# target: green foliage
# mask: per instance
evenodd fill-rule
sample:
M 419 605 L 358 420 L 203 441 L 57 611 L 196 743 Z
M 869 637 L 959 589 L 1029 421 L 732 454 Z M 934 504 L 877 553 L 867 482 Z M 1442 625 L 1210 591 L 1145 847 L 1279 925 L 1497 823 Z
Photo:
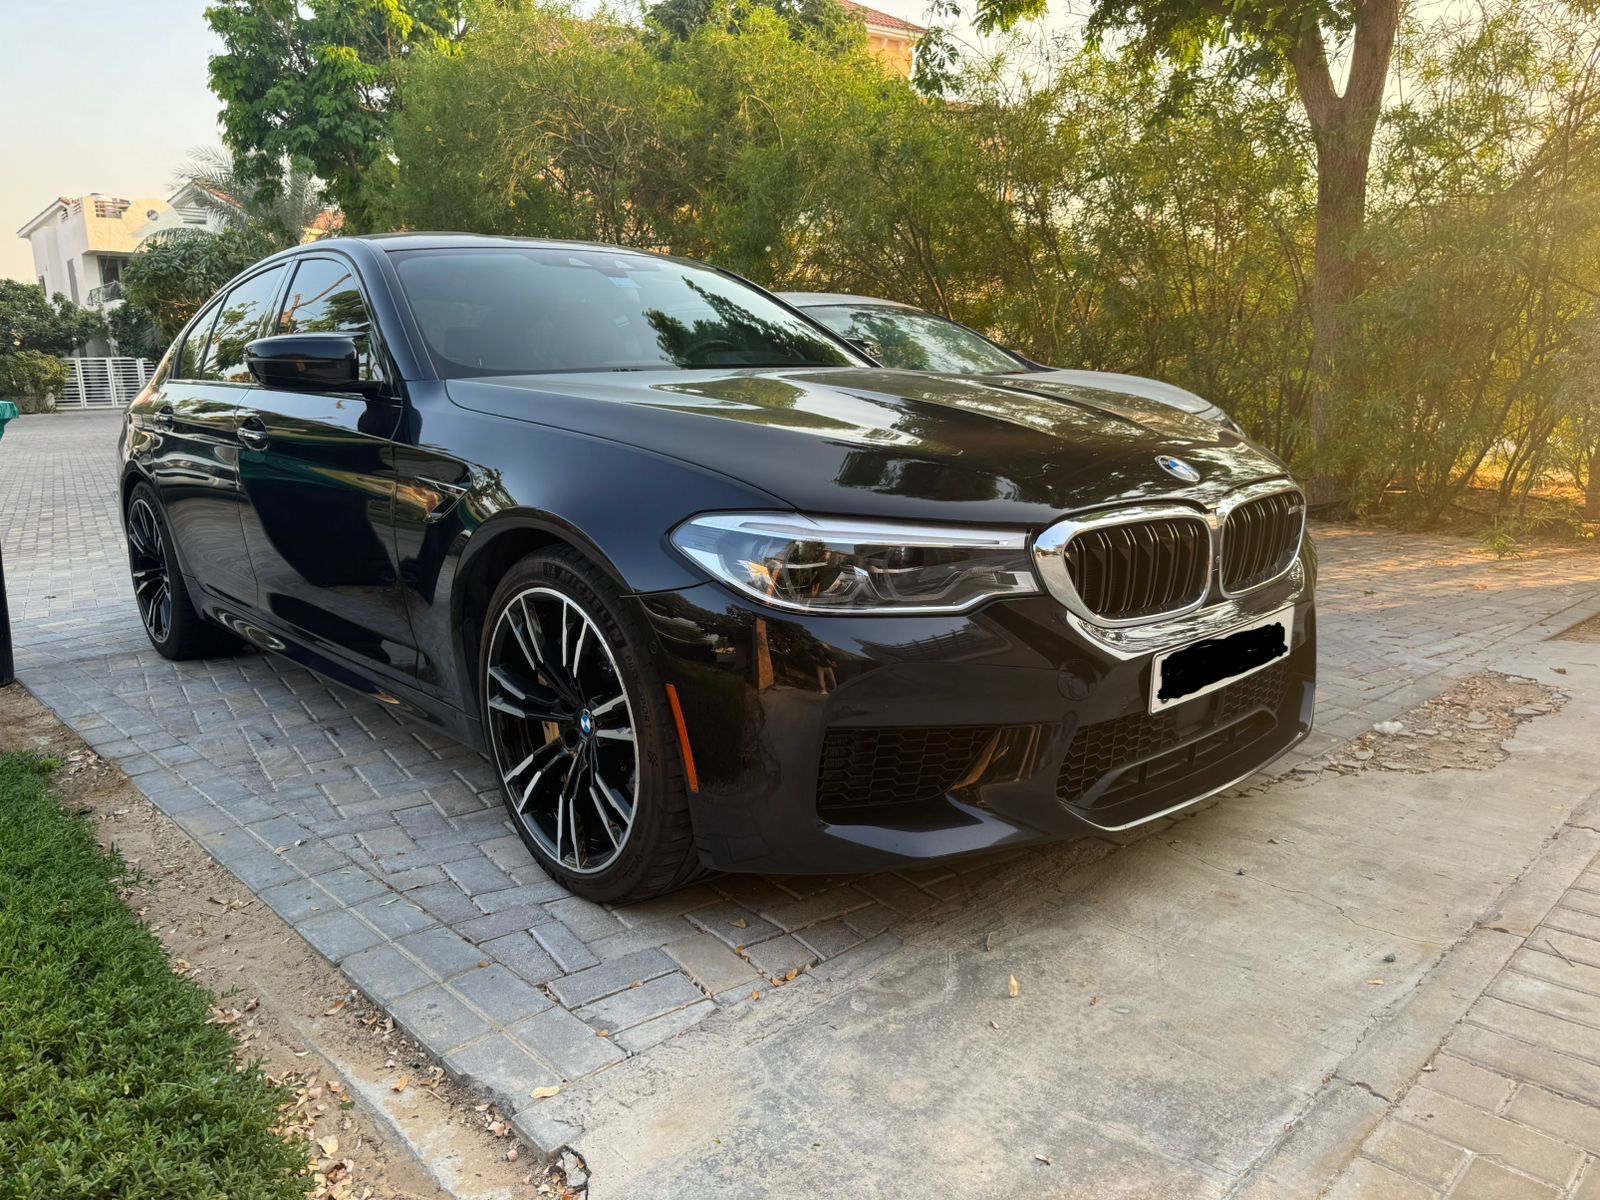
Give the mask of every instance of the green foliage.
M 258 225 L 212 233 L 199 230 L 176 229 L 155 235 L 127 262 L 122 274 L 124 298 L 147 314 L 162 342 L 170 342 L 208 298 L 240 271 L 284 246 L 283 240 Z
M 1271 448 L 1336 476 L 1355 505 L 1398 501 L 1407 519 L 1429 522 L 1477 479 L 1496 481 L 1502 510 L 1521 512 L 1535 483 L 1566 472 L 1600 513 L 1600 333 L 1600 310 L 1600 33 L 1584 0 L 1493 0 L 1487 8 L 1404 31 L 1395 100 L 1376 128 L 1366 231 L 1347 232 L 1356 275 L 1332 340 L 1318 331 L 1318 132 L 1281 70 L 1257 72 L 1194 41 L 1192 56 L 1009 39 L 989 59 L 942 60 L 951 101 L 919 94 L 863 51 L 790 7 L 686 0 L 658 7 L 645 29 L 547 4 L 484 5 L 464 42 L 415 54 L 401 75 L 407 102 L 394 123 L 398 178 L 388 216 L 395 225 L 600 240 L 709 258 L 770 286 L 861 293 L 912 302 L 954 317 L 1041 361 L 1166 378 L 1224 406 Z M 1288 28 L 1261 6 L 1237 11 L 1262 46 Z M 1336 31 L 1354 10 L 1312 6 L 1294 11 Z
M 389 129 L 396 102 L 396 74 L 403 58 L 417 48 L 445 46 L 462 32 L 459 0 L 219 0 L 206 10 L 206 20 L 223 43 L 223 53 L 210 58 L 210 86 L 222 102 L 223 137 L 237 159 L 241 183 L 272 197 L 282 188 L 281 164 L 286 160 L 305 162 L 324 181 L 354 229 L 371 228 L 374 211 L 392 181 Z
M 158 941 L 140 925 L 117 895 L 126 867 L 115 855 L 101 853 L 85 820 L 64 813 L 46 786 L 53 765 L 30 755 L 0 755 L 0 1014 L 0 1199 L 15 1200 L 133 1196 L 229 1197 L 233 1200 L 293 1200 L 305 1194 L 301 1152 L 272 1132 L 282 1098 L 255 1067 L 236 1064 L 233 1041 L 222 1028 L 206 1023 L 212 998 L 199 986 L 170 972 Z
M 65 364 L 55 355 L 29 350 L 0 355 L 0 398 L 16 401 L 23 413 L 44 411 L 52 407 L 67 382 L 68 373 Z
M 109 312 L 106 319 L 107 331 L 118 355 L 159 359 L 164 352 L 169 339 L 161 335 L 148 313 L 138 306 L 125 302 Z
M 0 278 L 0 356 L 28 349 L 51 355 L 68 355 L 103 332 L 103 323 L 99 315 L 92 310 L 81 307 L 59 294 L 49 300 L 38 285 Z
M 303 160 L 281 162 L 268 187 L 249 183 L 242 177 L 231 154 L 214 147 L 196 147 L 178 171 L 174 183 L 179 186 L 190 183 L 197 185 L 199 201 L 221 228 L 261 227 L 288 244 L 301 240 L 322 214 L 324 207 L 320 184 Z

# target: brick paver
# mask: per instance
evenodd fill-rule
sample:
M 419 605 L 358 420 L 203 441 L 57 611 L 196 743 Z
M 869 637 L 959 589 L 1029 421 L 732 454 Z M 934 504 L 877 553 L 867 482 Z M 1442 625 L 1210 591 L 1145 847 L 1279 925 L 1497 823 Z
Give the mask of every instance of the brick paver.
M 746 1004 L 754 982 L 800 970 L 833 979 L 895 952 L 918 923 L 1002 885 L 1036 856 L 1070 853 L 1056 846 L 984 862 L 851 879 L 723 877 L 649 904 L 610 909 L 570 897 L 535 864 L 505 820 L 492 770 L 477 752 L 274 657 L 249 652 L 199 663 L 169 664 L 149 648 L 132 603 L 116 508 L 115 415 L 87 413 L 25 418 L 11 426 L 0 449 L 0 523 L 22 681 L 103 755 L 118 761 L 142 790 L 456 1072 L 526 1102 L 525 1081 L 574 1080 L 685 1030 L 721 1005 Z M 1425 697 L 1488 650 L 1547 635 L 1551 623 L 1575 621 L 1600 607 L 1600 556 L 1565 552 L 1500 564 L 1465 543 L 1324 527 L 1319 617 L 1323 667 L 1318 732 L 1295 757 L 1302 762 Z M 1576 905 L 1552 935 L 1577 959 L 1597 906 Z M 1551 1094 L 1570 1099 L 1585 1086 L 1600 1098 L 1600 1063 L 1562 1058 L 1573 1078 Z M 1359 1169 L 1396 1187 L 1429 1186 L 1411 1167 L 1372 1157 Z M 1520 1131 L 1533 1126 L 1480 1100 L 1439 1092 Z M 1507 1036 L 1490 1021 L 1477 1028 L 1484 1039 Z M 1428 1161 L 1429 1143 L 1418 1142 L 1409 1161 Z
M 1600 859 L 1598 855 L 1467 1012 L 1432 1063 L 1366 1139 L 1357 1158 L 1327 1192 L 1330 1200 L 1391 1194 L 1455 1200 L 1587 1200 L 1600 1196 L 1600 920 L 1590 927 L 1580 918 L 1600 912 Z M 1374 1190 L 1374 1178 L 1390 1191 Z

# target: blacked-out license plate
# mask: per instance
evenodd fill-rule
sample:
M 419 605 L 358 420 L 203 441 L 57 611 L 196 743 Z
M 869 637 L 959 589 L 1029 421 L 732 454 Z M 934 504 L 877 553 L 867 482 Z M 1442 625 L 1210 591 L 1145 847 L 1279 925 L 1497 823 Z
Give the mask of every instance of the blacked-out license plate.
M 1268 666 L 1288 654 L 1292 638 L 1294 608 L 1289 606 L 1258 621 L 1220 636 L 1206 639 L 1157 655 L 1152 659 L 1150 711 L 1154 713 L 1206 694 Z

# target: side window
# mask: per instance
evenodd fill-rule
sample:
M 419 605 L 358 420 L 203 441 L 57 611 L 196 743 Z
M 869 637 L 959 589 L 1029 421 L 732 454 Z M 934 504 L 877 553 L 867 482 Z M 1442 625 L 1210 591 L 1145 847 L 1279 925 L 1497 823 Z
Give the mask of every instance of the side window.
M 300 262 L 286 295 L 276 328 L 276 333 L 347 333 L 355 337 L 362 361 L 362 379 L 382 379 L 382 374 L 374 338 L 370 313 L 350 268 L 341 261 L 321 258 L 308 258 Z
M 251 277 L 230 290 L 224 300 L 199 370 L 198 378 L 247 384 L 251 380 L 245 361 L 245 345 L 262 335 L 270 305 L 287 269 L 281 265 Z
M 221 302 L 220 298 L 206 308 L 193 324 L 175 356 L 173 376 L 178 379 L 195 379 L 199 377 L 198 372 L 199 364 L 204 356 L 209 335 Z

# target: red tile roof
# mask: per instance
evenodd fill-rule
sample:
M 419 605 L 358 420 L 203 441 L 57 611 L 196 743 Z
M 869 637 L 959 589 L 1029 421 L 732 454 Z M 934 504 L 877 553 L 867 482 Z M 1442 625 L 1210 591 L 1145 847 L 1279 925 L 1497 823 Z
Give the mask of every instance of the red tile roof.
M 847 12 L 860 15 L 868 26 L 904 35 L 916 39 L 927 33 L 926 29 L 903 19 L 870 7 L 852 0 L 841 0 L 841 4 Z

